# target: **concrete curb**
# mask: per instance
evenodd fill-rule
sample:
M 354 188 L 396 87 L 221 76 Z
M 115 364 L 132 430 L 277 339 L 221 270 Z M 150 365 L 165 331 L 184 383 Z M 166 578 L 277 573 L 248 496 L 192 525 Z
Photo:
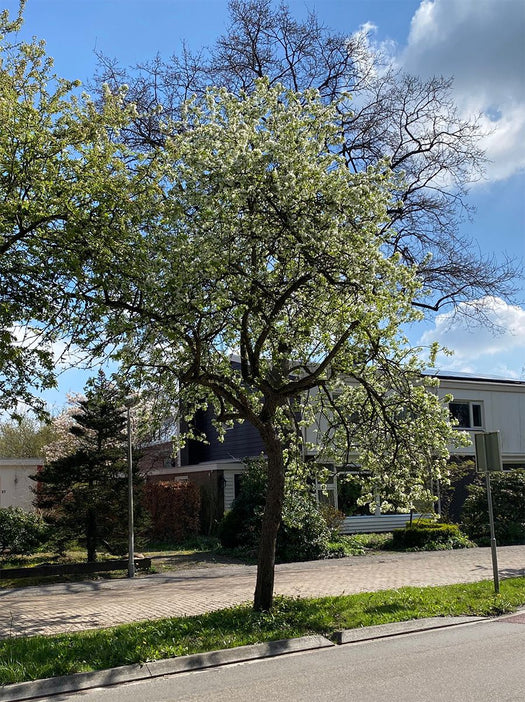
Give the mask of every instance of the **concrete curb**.
M 411 620 L 386 624 L 339 631 L 335 632 L 335 640 L 337 645 L 362 642 L 379 638 L 392 637 L 410 633 L 444 628 L 461 625 L 474 623 L 490 619 L 490 617 L 470 616 L 460 616 L 456 617 L 435 617 Z
M 146 679 L 166 675 L 192 671 L 235 663 L 334 646 L 332 642 L 322 636 L 313 636 L 251 645 L 199 654 L 195 654 L 141 664 L 136 664 L 100 671 L 73 674 L 73 675 L 14 684 L 0 687 L 0 701 L 5 702 L 18 702 L 93 688 Z
M 346 644 L 402 635 L 417 632 L 475 623 L 488 620 L 498 621 L 518 616 L 525 616 L 525 609 L 520 608 L 516 612 L 496 618 L 474 616 L 436 617 L 392 623 L 335 632 L 335 644 L 321 635 L 315 635 L 184 656 L 140 664 L 136 664 L 99 671 L 73 674 L 73 675 L 14 684 L 0 687 L 0 701 L 5 702 L 20 702 L 55 695 L 106 686 L 215 667 L 236 663 Z

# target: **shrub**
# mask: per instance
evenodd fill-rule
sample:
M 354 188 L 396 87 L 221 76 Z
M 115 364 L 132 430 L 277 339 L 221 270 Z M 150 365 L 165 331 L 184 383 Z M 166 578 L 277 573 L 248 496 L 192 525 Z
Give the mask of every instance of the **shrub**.
M 246 519 L 239 509 L 233 508 L 225 513 L 218 527 L 218 537 L 222 547 L 229 549 L 234 549 L 240 547 L 244 540 L 244 535 L 247 528 Z M 256 545 L 249 539 L 245 545 L 253 547 Z
M 47 541 L 48 534 L 48 530 L 40 514 L 33 512 L 27 512 L 18 507 L 0 508 L 0 553 L 5 552 L 15 555 L 26 555 L 31 553 L 37 548 Z
M 151 537 L 161 541 L 171 541 L 179 544 L 189 537 L 198 534 L 200 522 L 200 489 L 192 483 L 184 481 L 160 481 L 148 483 L 145 487 L 144 492 L 145 505 L 151 517 Z
M 345 514 L 330 504 L 319 504 L 319 510 L 331 533 L 331 537 L 337 538 L 340 532 L 340 528 L 345 520 Z
M 359 533 L 346 537 L 351 539 L 356 546 L 360 546 L 367 550 L 388 550 L 392 548 L 392 543 L 393 539 L 392 532 L 382 532 L 378 533 Z
M 264 459 L 251 459 L 246 461 L 247 468 L 242 476 L 239 494 L 234 501 L 231 509 L 224 516 L 219 525 L 218 536 L 224 548 L 236 548 L 243 547 L 248 550 L 255 552 L 257 546 L 265 500 L 267 480 L 265 463 Z
M 283 518 L 277 539 L 276 560 L 283 562 L 288 562 L 310 560 L 327 557 L 329 551 L 328 544 L 330 540 L 331 533 L 322 515 L 311 498 L 304 495 L 288 495 L 285 499 Z
M 348 556 L 358 556 L 363 555 L 367 552 L 362 544 L 354 540 L 352 536 L 338 534 L 335 538 L 332 534 L 328 547 L 328 558 L 338 558 Z
M 390 550 L 393 548 L 393 538 L 391 532 L 382 532 L 380 533 L 358 533 L 346 535 L 340 534 L 332 535 L 329 545 L 329 557 L 334 558 L 348 556 L 361 556 L 371 551 Z
M 447 524 L 425 520 L 420 520 L 402 529 L 397 529 L 393 531 L 393 548 L 400 550 L 441 550 L 468 547 L 472 545 L 466 536 L 462 533 L 457 525 L 453 524 Z
M 491 487 L 496 539 L 499 545 L 525 544 L 525 470 L 515 470 L 491 474 Z M 487 497 L 484 478 L 478 478 L 469 488 L 469 495 L 465 503 L 462 516 L 462 526 L 471 539 L 482 545 L 489 545 L 490 537 Z
M 288 562 L 313 559 L 325 557 L 329 554 L 329 544 L 331 532 L 325 520 L 311 497 L 307 493 L 288 492 L 285 497 L 282 522 L 277 538 L 276 559 L 281 562 Z M 239 494 L 232 504 L 232 509 L 225 514 L 219 526 L 218 535 L 223 547 L 240 549 L 251 556 L 255 556 L 258 547 L 267 481 L 266 468 L 264 458 L 247 461 L 247 469 L 243 475 Z

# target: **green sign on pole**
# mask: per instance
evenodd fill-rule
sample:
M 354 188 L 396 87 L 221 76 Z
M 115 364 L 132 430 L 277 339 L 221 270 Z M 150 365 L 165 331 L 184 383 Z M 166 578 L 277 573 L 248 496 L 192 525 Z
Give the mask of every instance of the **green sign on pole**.
M 484 473 L 488 471 L 502 471 L 502 465 L 500 443 L 500 431 L 480 433 L 475 434 L 476 468 L 477 472 Z

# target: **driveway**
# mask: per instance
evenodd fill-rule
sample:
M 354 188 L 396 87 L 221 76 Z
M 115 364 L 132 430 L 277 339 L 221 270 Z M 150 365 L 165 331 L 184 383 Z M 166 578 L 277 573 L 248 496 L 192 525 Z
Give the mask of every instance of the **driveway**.
M 104 627 L 135 621 L 175 616 L 199 614 L 251 600 L 255 585 L 256 567 L 225 564 L 163 573 L 129 579 L 57 584 L 0 591 L 0 638 L 16 635 L 50 634 Z M 472 582 L 492 578 L 492 561 L 489 547 L 451 551 L 406 553 L 385 553 L 339 559 L 277 565 L 275 593 L 303 597 L 346 594 L 394 588 L 408 585 L 419 586 Z M 525 545 L 498 548 L 500 578 L 525 576 Z

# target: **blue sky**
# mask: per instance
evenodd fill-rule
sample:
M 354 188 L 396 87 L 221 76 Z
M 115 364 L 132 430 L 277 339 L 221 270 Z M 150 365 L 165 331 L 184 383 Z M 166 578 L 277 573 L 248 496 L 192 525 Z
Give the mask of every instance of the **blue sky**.
M 474 186 L 468 201 L 477 209 L 473 221 L 464 224 L 462 231 L 474 239 L 482 253 L 508 254 L 525 260 L 525 4 L 520 0 L 288 0 L 293 14 L 300 18 L 313 8 L 325 25 L 351 35 L 363 25 L 373 26 L 372 41 L 388 52 L 399 66 L 425 76 L 436 74 L 454 75 L 458 108 L 465 114 L 480 113 L 493 132 L 484 144 L 491 162 L 485 181 Z M 210 44 L 225 30 L 228 21 L 227 0 L 27 0 L 22 36 L 44 38 L 59 75 L 86 81 L 92 76 L 96 66 L 95 50 L 118 59 L 124 65 L 141 63 L 158 53 L 167 59 L 185 40 L 192 50 Z M 522 281 L 514 306 L 495 299 L 485 301 L 488 316 L 499 324 L 499 335 L 483 327 L 466 327 L 446 313 L 410 332 L 412 342 L 438 340 L 456 352 L 451 358 L 439 358 L 439 369 L 525 379 L 525 285 Z M 81 390 L 87 374 L 74 370 L 61 374 L 59 390 L 45 396 L 55 408 L 63 404 L 65 392 Z M 0 0 L 0 6 L 16 14 L 18 0 Z

